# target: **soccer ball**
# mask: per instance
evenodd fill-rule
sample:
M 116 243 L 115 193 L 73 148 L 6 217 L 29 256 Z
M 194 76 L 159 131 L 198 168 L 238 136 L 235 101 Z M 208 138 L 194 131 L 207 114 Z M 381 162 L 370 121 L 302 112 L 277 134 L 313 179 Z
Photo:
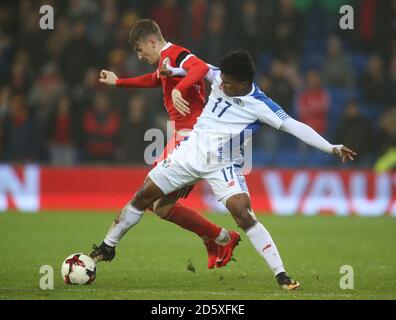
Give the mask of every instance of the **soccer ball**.
M 96 265 L 92 258 L 82 253 L 74 253 L 65 259 L 62 265 L 61 272 L 63 280 L 67 284 L 77 284 L 79 285 L 92 283 L 96 277 Z

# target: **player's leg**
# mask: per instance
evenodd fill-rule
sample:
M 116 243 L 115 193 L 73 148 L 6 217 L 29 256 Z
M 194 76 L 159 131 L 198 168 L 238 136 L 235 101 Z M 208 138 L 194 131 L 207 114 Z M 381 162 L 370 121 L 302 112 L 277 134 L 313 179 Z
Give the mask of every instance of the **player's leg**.
M 185 164 L 180 165 L 176 160 L 167 159 L 163 161 L 151 170 L 145 180 L 144 184 L 134 196 L 130 204 L 127 204 L 117 217 L 109 230 L 105 239 L 99 247 L 94 246 L 94 251 L 89 255 L 96 261 L 109 261 L 113 259 L 115 254 L 115 247 L 123 236 L 131 227 L 135 225 L 141 220 L 144 210 L 151 206 L 158 199 L 179 189 L 185 185 L 194 184 L 197 178 L 187 169 Z M 184 158 L 180 156 L 182 160 Z
M 257 220 L 251 208 L 250 198 L 246 192 L 229 197 L 225 203 L 227 208 L 231 213 L 238 226 L 245 231 L 246 234 L 249 238 L 256 250 L 264 259 L 276 277 L 279 285 L 286 290 L 291 290 L 299 287 L 299 283 L 290 278 L 286 273 L 284 268 L 283 263 L 277 248 L 271 236 L 262 223 Z
M 147 208 L 164 195 L 163 191 L 147 176 L 143 184 L 143 185 L 135 195 L 133 199 L 125 205 L 123 209 L 118 213 L 109 230 L 104 240 L 99 247 L 94 244 L 94 249 L 90 255 L 96 262 L 103 261 L 111 261 L 115 255 L 115 247 L 121 239 L 134 225 L 138 224 L 142 217 L 145 209 Z
M 219 243 L 226 243 L 231 239 L 227 231 L 210 222 L 196 211 L 192 209 L 177 203 L 178 197 L 186 197 L 192 189 L 192 186 L 184 186 L 183 188 L 172 194 L 167 195 L 156 202 L 152 211 L 163 219 L 178 225 L 184 229 L 188 230 L 195 233 L 199 236 L 204 239 L 204 243 L 208 254 L 208 268 L 212 269 L 215 265 L 218 255 L 219 250 L 216 241 Z M 181 135 L 179 131 L 179 134 L 173 135 L 171 141 L 166 146 L 162 154 L 155 163 L 155 165 L 167 158 L 170 153 L 175 149 L 175 146 L 185 139 L 185 134 Z
M 208 255 L 208 268 L 211 269 L 214 267 L 219 254 L 218 248 L 220 244 L 224 245 L 230 241 L 230 236 L 228 231 L 209 221 L 199 213 L 191 208 L 182 205 L 177 202 L 179 198 L 179 192 L 175 192 L 165 196 L 158 200 L 154 203 L 153 210 L 157 215 L 163 219 L 178 225 L 184 229 L 188 230 L 196 234 L 203 239 Z
M 211 186 L 219 201 L 222 201 L 232 215 L 238 226 L 246 233 L 256 250 L 266 262 L 275 275 L 279 284 L 283 289 L 290 290 L 299 287 L 299 283 L 290 278 L 286 273 L 279 253 L 274 242 L 266 228 L 257 220 L 251 208 L 251 204 L 247 186 L 244 177 L 241 175 L 240 170 L 233 165 L 230 165 L 204 176 Z

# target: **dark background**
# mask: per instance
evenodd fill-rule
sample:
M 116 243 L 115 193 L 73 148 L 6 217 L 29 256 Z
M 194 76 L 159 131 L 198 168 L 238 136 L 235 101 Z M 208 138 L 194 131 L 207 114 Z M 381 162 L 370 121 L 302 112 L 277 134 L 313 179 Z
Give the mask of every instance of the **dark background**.
M 257 70 L 257 82 L 265 93 L 280 104 L 290 115 L 308 124 L 333 143 L 343 143 L 359 152 L 358 160 L 349 166 L 368 168 L 374 167 L 379 159 L 396 146 L 396 0 L 363 0 L 359 1 L 333 0 L 242 0 L 226 1 L 190 0 L 186 1 L 168 0 L 154 1 L 134 0 L 124 1 L 108 0 L 4 1 L 0 2 L 0 163 L 37 163 L 57 165 L 73 165 L 90 163 L 143 164 L 143 152 L 148 143 L 143 140 L 144 132 L 151 127 L 165 128 L 167 116 L 162 103 L 161 89 L 137 90 L 105 87 L 97 82 L 99 71 L 103 68 L 113 71 L 120 77 L 135 76 L 154 70 L 137 59 L 136 54 L 128 44 L 128 34 L 136 19 L 150 17 L 158 22 L 166 40 L 185 46 L 207 62 L 216 65 L 220 57 L 229 50 L 241 47 L 249 50 L 255 59 Z M 305 167 L 323 167 L 342 166 L 336 159 L 307 147 L 291 136 L 266 128 L 255 136 L 254 166 Z M 39 7 L 44 4 L 52 5 L 55 11 L 55 30 L 41 30 L 39 24 Z M 339 7 L 349 3 L 354 9 L 354 30 L 341 30 Z

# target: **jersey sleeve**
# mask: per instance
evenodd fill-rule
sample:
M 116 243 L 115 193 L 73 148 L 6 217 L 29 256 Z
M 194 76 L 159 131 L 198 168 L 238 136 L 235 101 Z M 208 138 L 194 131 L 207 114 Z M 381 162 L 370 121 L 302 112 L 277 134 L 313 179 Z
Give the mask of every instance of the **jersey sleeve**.
M 161 81 L 158 77 L 157 72 L 147 74 L 140 76 L 132 78 L 118 79 L 116 81 L 116 86 L 119 87 L 124 87 L 145 88 L 152 88 L 157 87 L 161 85 Z
M 216 77 L 220 76 L 221 72 L 219 68 L 215 66 L 208 64 L 209 70 L 206 75 L 205 78 L 207 80 L 212 83 Z
M 326 140 L 321 136 L 312 128 L 309 126 L 290 117 L 282 124 L 280 130 L 288 133 L 293 135 L 299 139 L 307 144 L 316 148 L 326 153 L 331 154 L 333 153 L 333 149 L 334 147 L 338 148 L 342 148 L 342 145 L 333 145 Z
M 279 105 L 269 98 L 267 98 L 256 102 L 255 106 L 255 110 L 258 118 L 261 122 L 269 125 L 278 130 L 280 129 L 282 125 L 289 117 L 285 112 Z
M 207 65 L 200 59 L 193 55 L 188 58 L 188 55 L 181 63 L 181 67 L 187 71 L 186 76 L 177 84 L 175 88 L 181 91 L 185 90 L 191 87 L 195 84 L 203 80 L 209 69 Z
M 220 69 L 212 65 L 208 64 L 207 65 L 209 69 L 204 78 L 210 82 L 213 82 L 215 78 L 219 76 L 221 72 Z M 167 70 L 171 71 L 171 73 L 173 77 L 180 76 L 184 77 L 187 73 L 187 72 L 185 69 L 178 67 L 175 68 L 170 66 L 171 65 L 167 64 L 166 65 Z

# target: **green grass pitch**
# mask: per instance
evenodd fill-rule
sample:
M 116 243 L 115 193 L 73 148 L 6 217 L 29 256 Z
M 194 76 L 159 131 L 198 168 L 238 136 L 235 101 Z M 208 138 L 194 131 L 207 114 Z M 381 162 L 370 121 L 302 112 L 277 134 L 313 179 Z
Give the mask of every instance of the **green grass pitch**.
M 302 283 L 302 290 L 284 293 L 277 286 L 273 276 L 262 259 L 257 254 L 245 234 L 242 234 L 242 241 L 235 251 L 234 259 L 226 268 L 207 270 L 206 250 L 198 237 L 170 223 L 162 221 L 152 214 L 146 214 L 139 225 L 129 232 L 118 246 L 116 259 L 112 262 L 97 264 L 97 280 L 90 286 L 68 286 L 63 283 L 60 274 L 60 266 L 66 256 L 75 252 L 89 253 L 93 242 L 100 243 L 113 219 L 113 215 L 75 212 L 70 213 L 44 212 L 32 215 L 10 212 L 0 214 L 0 299 L 178 299 L 182 300 L 201 299 L 351 299 L 396 299 L 396 219 L 390 217 L 372 218 L 350 217 L 300 216 L 286 217 L 257 215 L 271 233 L 279 249 L 288 272 Z M 38 271 L 42 265 L 51 265 L 54 270 L 54 290 L 40 290 L 39 283 L 41 275 Z M 354 290 L 342 290 L 339 285 L 341 265 L 352 265 L 354 273 Z M 236 228 L 232 217 L 211 214 L 209 219 L 227 228 Z

